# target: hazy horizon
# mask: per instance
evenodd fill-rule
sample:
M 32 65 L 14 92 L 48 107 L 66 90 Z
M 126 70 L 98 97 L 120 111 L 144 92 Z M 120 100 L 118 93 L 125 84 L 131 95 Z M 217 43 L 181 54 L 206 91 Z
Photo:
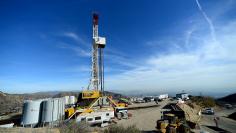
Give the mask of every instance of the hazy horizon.
M 136 92 L 132 91 L 118 90 L 104 90 L 106 91 L 121 94 L 127 96 L 157 96 L 163 94 L 168 94 L 170 96 L 174 96 L 178 93 L 187 93 L 194 96 L 210 96 L 216 98 L 224 97 L 225 96 L 236 93 L 235 91 L 233 92 L 229 91 L 219 92 L 209 91 L 211 92 L 203 91 L 193 91 L 195 92 L 183 90 L 173 91 L 147 91 L 149 92 L 142 91 Z M 79 92 L 83 90 L 81 89 L 82 90 L 77 89 L 79 90 L 58 90 L 42 91 L 24 92 L 7 92 L 2 91 L 3 93 L 14 94 L 29 94 L 40 93 L 57 94 L 61 92 Z

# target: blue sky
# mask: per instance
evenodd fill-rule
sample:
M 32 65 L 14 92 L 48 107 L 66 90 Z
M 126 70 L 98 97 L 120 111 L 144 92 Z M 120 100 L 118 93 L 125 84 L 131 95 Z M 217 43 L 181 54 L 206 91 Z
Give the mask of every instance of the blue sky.
M 2 91 L 12 93 L 19 93 L 43 91 L 64 90 L 80 90 L 87 87 L 90 77 L 91 60 L 92 12 L 96 11 L 100 14 L 99 27 L 99 35 L 107 37 L 107 46 L 105 50 L 105 86 L 106 90 L 125 92 L 167 92 L 184 90 L 188 92 L 235 92 L 236 88 L 236 10 L 236 2 L 231 0 L 138 0 L 90 1 L 86 0 L 74 1 L 65 1 L 61 0 L 55 1 L 35 1 L 27 0 L 19 1 L 0 1 L 0 86 Z

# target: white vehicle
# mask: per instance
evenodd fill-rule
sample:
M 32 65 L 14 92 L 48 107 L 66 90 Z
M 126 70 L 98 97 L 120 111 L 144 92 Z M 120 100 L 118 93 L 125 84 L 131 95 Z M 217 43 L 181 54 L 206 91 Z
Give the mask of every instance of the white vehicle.
M 215 114 L 213 113 L 215 113 L 213 108 L 205 108 L 202 112 L 202 114 L 213 115 Z
M 123 118 L 124 119 L 128 119 L 128 110 L 125 108 L 121 107 L 117 107 L 116 109 L 115 107 L 115 113 L 117 118 L 119 119 Z
M 168 98 L 168 94 L 160 94 L 162 95 L 158 95 L 160 96 L 158 97 L 160 100 Z
M 185 93 L 178 93 L 180 94 L 176 94 L 176 98 L 181 98 L 183 100 L 188 100 L 189 98 L 189 94 Z
M 112 119 L 110 118 L 114 118 L 114 111 L 100 111 L 102 112 L 97 112 L 87 113 L 79 115 L 76 119 L 77 122 L 85 121 L 87 123 L 91 125 L 98 124 L 100 124 L 108 122 Z M 105 124 L 102 125 L 105 126 Z

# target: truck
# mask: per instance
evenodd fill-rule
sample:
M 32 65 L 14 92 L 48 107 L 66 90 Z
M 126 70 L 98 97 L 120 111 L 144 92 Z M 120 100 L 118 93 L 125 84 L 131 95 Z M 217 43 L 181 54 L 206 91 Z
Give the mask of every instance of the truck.
M 163 94 L 159 95 L 156 99 L 157 101 L 161 101 L 168 98 L 168 94 Z
M 180 94 L 176 94 L 176 98 L 178 99 L 179 98 L 183 100 L 188 100 L 189 98 L 189 94 L 185 93 L 178 93 Z

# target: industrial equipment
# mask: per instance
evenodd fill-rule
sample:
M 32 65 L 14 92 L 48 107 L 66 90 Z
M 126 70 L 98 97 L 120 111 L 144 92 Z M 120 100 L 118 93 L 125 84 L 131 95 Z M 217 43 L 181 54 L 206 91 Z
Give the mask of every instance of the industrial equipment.
M 22 116 L 21 125 L 24 127 L 37 127 L 43 124 L 44 125 L 57 125 L 60 121 L 64 119 L 65 111 L 65 101 L 64 97 L 62 98 L 51 98 L 47 99 L 29 100 L 24 101 L 23 108 L 23 112 Z
M 84 120 L 89 123 L 95 123 L 99 122 L 102 123 L 106 121 L 105 118 L 109 119 L 113 117 L 116 112 L 117 108 L 122 109 L 124 110 L 122 111 L 118 111 L 117 113 L 124 112 L 122 116 L 127 116 L 127 110 L 125 107 L 128 105 L 124 103 L 119 103 L 115 102 L 112 98 L 104 95 L 104 58 L 103 49 L 105 48 L 106 42 L 106 38 L 104 37 L 100 37 L 98 34 L 98 14 L 94 13 L 96 14 L 93 14 L 93 33 L 92 40 L 93 38 L 92 45 L 92 62 L 91 77 L 87 90 L 84 90 L 79 94 L 75 109 L 76 110 L 71 109 L 67 109 L 65 110 L 67 114 L 68 120 L 72 118 L 76 118 L 76 121 L 79 122 Z M 110 115 L 106 115 L 109 111 Z M 100 118 L 102 119 L 97 119 Z
M 157 130 L 162 133 L 190 133 L 190 128 L 187 123 L 185 116 L 185 112 L 180 108 L 174 104 L 168 104 L 162 109 L 169 109 L 165 111 L 162 111 L 163 117 L 162 115 L 162 119 L 157 121 L 156 126 Z
M 92 76 L 90 80 L 90 82 L 88 86 L 88 89 L 90 89 L 90 87 L 94 87 L 92 89 L 96 91 L 98 91 L 100 86 L 101 93 L 102 92 L 104 91 L 104 69 L 103 52 L 104 47 L 105 49 L 106 42 L 106 38 L 104 37 L 99 37 L 98 32 L 98 18 L 99 20 L 98 14 L 94 13 L 93 16 L 93 40 L 92 57 L 92 70 L 91 74 Z
M 70 117 L 70 116 L 74 114 L 75 110 L 72 106 L 71 108 L 69 108 L 65 109 L 65 117 L 66 119 Z
M 23 115 L 22 119 L 21 124 L 22 125 L 25 127 L 26 126 L 35 127 L 38 123 L 39 122 L 41 121 L 39 120 L 40 114 L 40 107 L 42 100 L 38 100 L 34 101 L 30 100 L 26 100 L 28 101 L 24 101 L 23 108 Z
M 91 77 L 87 90 L 83 90 L 79 96 L 78 99 L 78 103 L 76 104 L 84 106 L 84 104 L 87 105 L 102 96 L 103 96 L 104 88 L 104 60 L 103 49 L 105 48 L 106 42 L 106 38 L 104 37 L 99 37 L 98 32 L 98 18 L 99 20 L 98 14 L 94 13 L 93 16 L 93 34 L 92 39 L 93 37 L 92 52 L 92 62 Z

